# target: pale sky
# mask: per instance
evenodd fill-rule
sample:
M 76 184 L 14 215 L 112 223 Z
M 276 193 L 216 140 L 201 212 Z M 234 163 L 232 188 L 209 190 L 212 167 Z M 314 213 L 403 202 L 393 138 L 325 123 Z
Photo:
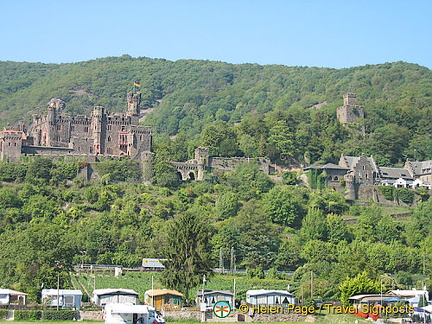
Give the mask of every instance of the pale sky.
M 131 1 L 99 0 L 0 0 L 0 60 L 52 63 L 79 62 L 98 58 L 128 54 L 134 57 L 164 58 L 168 60 L 189 59 L 213 60 L 234 63 L 280 64 L 290 66 L 311 66 L 340 68 L 399 61 L 416 63 L 432 69 L 432 0 L 389 1 L 371 0 L 261 0 L 177 0 Z

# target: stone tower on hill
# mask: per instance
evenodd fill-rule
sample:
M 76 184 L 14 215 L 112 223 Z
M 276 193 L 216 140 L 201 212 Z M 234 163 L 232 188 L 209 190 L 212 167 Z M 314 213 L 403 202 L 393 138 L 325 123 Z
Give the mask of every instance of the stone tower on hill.
M 357 123 L 355 124 L 360 124 L 360 130 L 363 136 L 365 134 L 365 130 L 364 126 L 363 121 L 365 117 L 364 110 L 363 106 L 357 105 L 356 94 L 352 93 L 348 93 L 343 95 L 344 102 L 343 106 L 338 107 L 337 112 L 337 118 L 346 128 L 350 124 Z

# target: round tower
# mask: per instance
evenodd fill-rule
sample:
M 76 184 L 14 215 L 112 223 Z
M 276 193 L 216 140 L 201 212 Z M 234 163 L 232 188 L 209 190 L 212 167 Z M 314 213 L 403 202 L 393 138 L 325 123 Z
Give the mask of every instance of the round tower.
M 351 173 L 347 173 L 344 177 L 346 188 L 346 194 L 345 198 L 349 200 L 355 200 L 356 198 L 355 182 L 355 178 L 353 174 Z

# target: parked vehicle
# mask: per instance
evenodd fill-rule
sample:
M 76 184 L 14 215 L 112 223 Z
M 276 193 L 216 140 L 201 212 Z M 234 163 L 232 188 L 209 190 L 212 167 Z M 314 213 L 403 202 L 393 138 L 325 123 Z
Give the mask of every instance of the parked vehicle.
M 156 312 L 154 307 L 146 305 L 120 304 L 118 303 L 110 303 L 105 305 L 104 317 L 106 324 L 166 324 L 163 318 L 160 314 Z

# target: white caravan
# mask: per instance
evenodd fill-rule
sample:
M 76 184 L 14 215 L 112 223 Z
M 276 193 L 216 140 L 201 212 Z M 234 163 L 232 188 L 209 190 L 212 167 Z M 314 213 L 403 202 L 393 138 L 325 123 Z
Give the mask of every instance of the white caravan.
M 120 304 L 116 303 L 110 303 L 105 305 L 104 317 L 105 319 L 105 324 L 165 324 L 165 322 L 161 315 L 157 314 L 154 307 L 146 305 Z

